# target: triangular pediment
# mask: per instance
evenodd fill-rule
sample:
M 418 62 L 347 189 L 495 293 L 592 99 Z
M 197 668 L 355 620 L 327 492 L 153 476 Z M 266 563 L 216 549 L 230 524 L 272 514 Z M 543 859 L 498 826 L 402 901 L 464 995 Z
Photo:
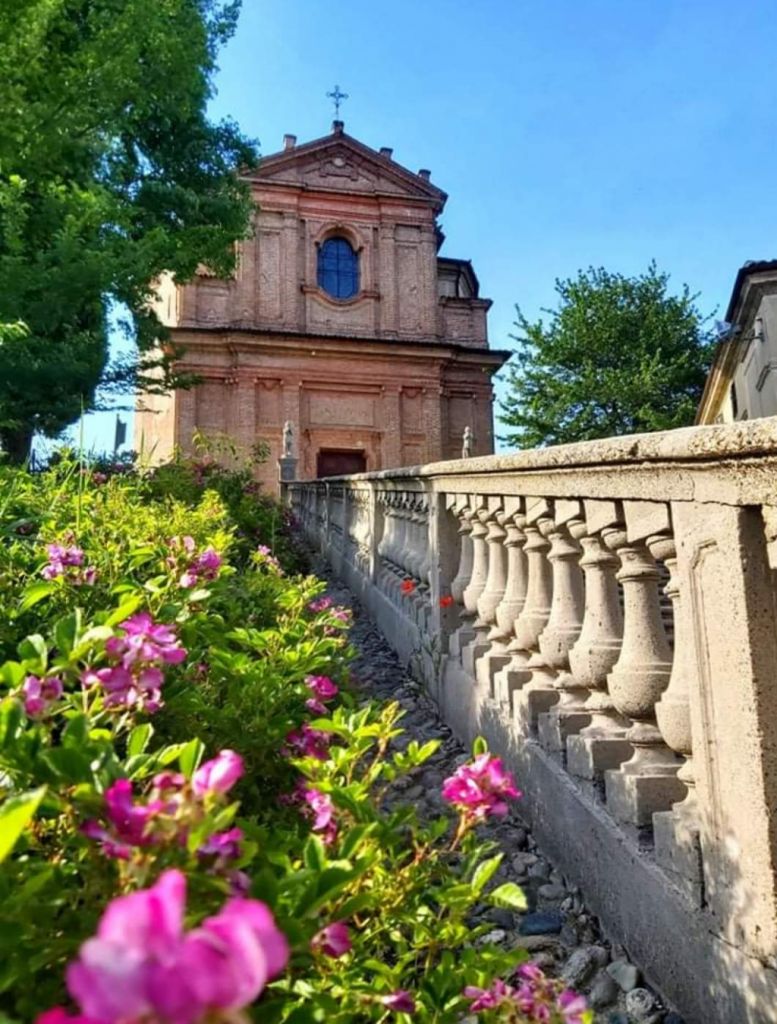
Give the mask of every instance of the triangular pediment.
M 337 133 L 264 157 L 257 167 L 242 173 L 245 179 L 259 183 L 296 185 L 308 189 L 390 195 L 425 201 L 441 210 L 447 198 L 446 193 L 421 176 L 408 170 L 388 156 L 376 151 L 342 132 Z

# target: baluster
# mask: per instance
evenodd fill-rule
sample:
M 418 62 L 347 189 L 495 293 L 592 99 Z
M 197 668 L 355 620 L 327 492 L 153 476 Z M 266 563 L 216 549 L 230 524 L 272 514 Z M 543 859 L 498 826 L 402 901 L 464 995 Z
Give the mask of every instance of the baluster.
M 506 532 L 504 544 L 507 551 L 507 580 L 503 597 L 496 610 L 494 625 L 489 634 L 489 639 L 507 644 L 513 633 L 514 625 L 526 602 L 527 572 L 527 563 L 524 547 L 526 540 L 524 529 L 526 519 L 522 511 L 517 511 L 511 515 L 504 515 L 504 525 Z
M 567 666 L 567 652 L 579 634 L 583 608 L 583 590 L 582 575 L 577 564 L 580 552 L 579 545 L 573 540 L 564 522 L 556 520 L 549 515 L 538 522 L 540 530 L 550 543 L 547 559 L 551 566 L 551 605 L 547 621 L 537 640 L 537 647 L 524 667 L 531 676 L 522 687 L 513 694 L 513 719 L 519 733 L 527 735 L 536 729 L 539 716 L 548 711 L 559 700 L 559 692 L 555 684 L 560 670 Z M 567 515 L 566 503 L 555 503 L 560 511 L 552 510 L 563 521 Z
M 469 513 L 471 528 L 470 534 L 473 547 L 473 562 L 471 576 L 462 596 L 466 614 L 474 620 L 477 616 L 477 602 L 485 587 L 488 567 L 488 551 L 486 541 L 488 530 L 485 524 L 486 512 L 478 507 L 478 499 L 474 498 Z
M 460 537 L 460 557 L 457 572 L 450 585 L 450 592 L 456 604 L 463 604 L 463 594 L 471 576 L 473 557 L 473 548 L 470 534 L 472 527 L 471 522 L 467 515 L 469 509 L 465 498 L 457 497 L 454 512 L 459 523 L 458 530 Z M 459 505 L 461 501 L 465 502 Z
M 461 619 L 464 613 L 463 596 L 471 578 L 474 558 L 474 549 L 471 536 L 473 520 L 473 513 L 467 496 L 458 495 L 454 503 L 454 513 L 459 523 L 458 532 L 460 539 L 459 560 L 457 572 L 450 585 L 450 593 L 456 603 L 457 617 L 459 624 L 455 631 L 451 633 L 449 641 L 449 653 L 452 658 L 460 658 L 462 633 Z
M 400 605 L 403 598 L 401 584 L 406 577 L 404 566 L 408 529 L 407 496 L 404 492 L 396 492 L 394 496 L 394 512 L 396 524 L 396 529 L 391 559 L 392 565 L 391 596 L 394 603 Z
M 477 618 L 474 624 L 475 637 L 469 646 L 463 658 L 463 666 L 470 675 L 476 677 L 476 664 L 479 658 L 489 650 L 490 645 L 486 637 L 495 619 L 496 608 L 504 595 L 506 579 L 506 553 L 503 542 L 507 534 L 500 521 L 504 519 L 502 512 L 500 498 L 488 498 L 487 508 L 481 511 L 480 518 L 487 530 L 485 539 L 487 566 L 485 583 L 477 601 Z
M 504 497 L 505 511 L 497 513 L 497 520 L 506 532 L 503 543 L 506 566 L 506 578 L 503 596 L 495 611 L 492 627 L 487 636 L 489 648 L 476 662 L 476 675 L 479 690 L 485 700 L 496 702 L 495 677 L 510 661 L 510 655 L 507 651 L 508 642 L 513 635 L 514 624 L 525 603 L 527 579 L 527 565 L 523 547 L 526 539 L 523 530 L 525 517 L 521 510 L 522 498 Z
M 418 508 L 419 521 L 418 530 L 418 540 L 420 547 L 420 555 L 418 571 L 420 607 L 420 626 L 427 632 L 431 626 L 431 555 L 429 499 L 425 496 L 420 496 Z
M 538 729 L 540 741 L 546 749 L 560 755 L 565 753 L 567 736 L 578 731 L 591 720 L 584 706 L 589 692 L 570 670 L 569 654 L 580 636 L 585 612 L 585 595 L 584 574 L 581 566 L 582 550 L 579 540 L 586 531 L 580 501 L 557 500 L 554 504 L 554 520 L 557 531 L 550 536 L 552 545 L 549 557 L 554 567 L 553 604 L 547 626 L 539 638 L 540 650 L 548 666 L 558 672 L 554 685 L 558 693 L 558 702 L 546 713 L 539 716 Z
M 390 496 L 387 491 L 379 491 L 377 497 L 381 518 L 382 528 L 377 550 L 379 562 L 378 569 L 378 586 L 383 594 L 388 595 L 390 578 L 389 564 L 392 545 L 392 536 L 395 524 L 391 512 L 389 500 Z
M 624 632 L 620 656 L 608 677 L 608 687 L 616 709 L 632 721 L 626 737 L 634 749 L 632 757 L 617 769 L 606 771 L 605 778 L 607 807 L 616 819 L 634 829 L 643 830 L 651 825 L 653 812 L 667 809 L 684 795 L 685 787 L 676 778 L 680 761 L 663 741 L 655 720 L 655 705 L 668 684 L 672 665 L 672 656 L 661 615 L 658 585 L 660 576 L 655 559 L 673 552 L 672 538 L 658 534 L 640 536 L 645 503 L 626 502 L 628 533 L 625 545 L 620 545 L 620 534 L 614 539 L 621 566 L 617 576 L 624 590 Z M 665 528 L 666 511 L 664 506 L 654 506 L 660 530 Z M 631 506 L 635 507 L 636 529 L 632 529 L 628 513 Z
M 656 720 L 663 739 L 670 748 L 684 759 L 676 779 L 686 787 L 686 797 L 673 805 L 672 811 L 661 811 L 653 815 L 656 860 L 687 892 L 698 904 L 702 896 L 701 857 L 698 807 L 696 795 L 689 694 L 692 687 L 698 687 L 693 630 L 687 603 L 681 596 L 674 539 L 668 543 L 664 562 L 671 575 L 664 591 L 672 602 L 674 629 L 674 657 L 669 684 L 655 707 Z
M 546 556 L 551 545 L 540 530 L 540 523 L 546 521 L 549 505 L 545 500 L 528 498 L 526 502 L 526 523 L 524 527 L 525 540 L 524 549 L 527 565 L 527 586 L 524 606 L 514 624 L 514 635 L 505 652 L 511 656 L 508 664 L 497 673 L 494 680 L 495 699 L 511 709 L 513 692 L 532 677 L 526 670 L 526 665 L 536 647 L 537 641 L 549 617 L 552 593 L 552 577 L 551 566 Z
M 591 692 L 584 706 L 591 721 L 579 734 L 567 738 L 567 768 L 594 794 L 603 796 L 603 773 L 618 766 L 632 755 L 633 749 L 625 737 L 629 723 L 617 712 L 607 688 L 607 677 L 619 658 L 622 645 L 623 618 L 616 574 L 620 563 L 612 549 L 626 545 L 625 528 L 617 523 L 618 511 L 614 502 L 585 501 L 587 532 L 580 540 L 584 553 L 580 563 L 586 577 L 586 609 L 581 634 L 570 653 L 570 667 L 577 680 Z

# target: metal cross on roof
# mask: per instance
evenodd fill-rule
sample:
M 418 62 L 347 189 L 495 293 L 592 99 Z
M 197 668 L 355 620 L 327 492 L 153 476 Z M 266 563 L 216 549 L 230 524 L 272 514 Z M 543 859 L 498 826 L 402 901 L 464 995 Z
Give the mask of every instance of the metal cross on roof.
M 348 94 L 340 91 L 339 85 L 335 85 L 334 91 L 326 93 L 327 98 L 333 99 L 335 110 L 335 118 L 339 120 L 339 113 L 341 102 L 349 97 Z

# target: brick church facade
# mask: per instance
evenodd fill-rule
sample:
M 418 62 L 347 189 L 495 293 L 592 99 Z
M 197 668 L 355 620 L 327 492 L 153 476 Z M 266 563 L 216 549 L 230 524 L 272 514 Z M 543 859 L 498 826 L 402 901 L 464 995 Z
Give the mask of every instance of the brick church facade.
M 221 280 L 202 272 L 188 285 L 159 284 L 158 311 L 185 352 L 179 368 L 198 375 L 198 386 L 166 397 L 141 396 L 135 419 L 135 447 L 161 462 L 177 447 L 186 450 L 196 429 L 207 435 L 227 435 L 247 450 L 261 440 L 270 446 L 270 458 L 256 473 L 270 490 L 276 486 L 284 423 L 291 422 L 298 477 L 395 467 L 460 456 L 464 429 L 472 428 L 474 455 L 493 452 L 492 378 L 509 354 L 488 349 L 486 316 L 491 301 L 480 297 L 478 281 L 469 261 L 437 256 L 443 237 L 437 221 L 447 198 L 423 170 L 413 174 L 394 161 L 390 149 L 374 150 L 347 135 L 336 120 L 330 135 L 303 145 L 286 135 L 284 149 L 247 174 L 256 205 L 254 237 L 240 244 L 237 272 L 231 280 Z

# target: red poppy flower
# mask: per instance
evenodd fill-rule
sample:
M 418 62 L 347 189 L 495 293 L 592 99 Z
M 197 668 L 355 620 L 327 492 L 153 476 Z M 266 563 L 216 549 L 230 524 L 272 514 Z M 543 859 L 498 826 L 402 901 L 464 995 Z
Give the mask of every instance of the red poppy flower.
M 402 582 L 400 588 L 402 593 L 406 595 L 412 593 L 415 589 L 415 583 L 411 580 L 407 579 Z
M 453 596 L 449 595 L 445 595 L 440 598 L 439 602 L 440 608 L 448 608 L 454 604 L 454 600 Z

